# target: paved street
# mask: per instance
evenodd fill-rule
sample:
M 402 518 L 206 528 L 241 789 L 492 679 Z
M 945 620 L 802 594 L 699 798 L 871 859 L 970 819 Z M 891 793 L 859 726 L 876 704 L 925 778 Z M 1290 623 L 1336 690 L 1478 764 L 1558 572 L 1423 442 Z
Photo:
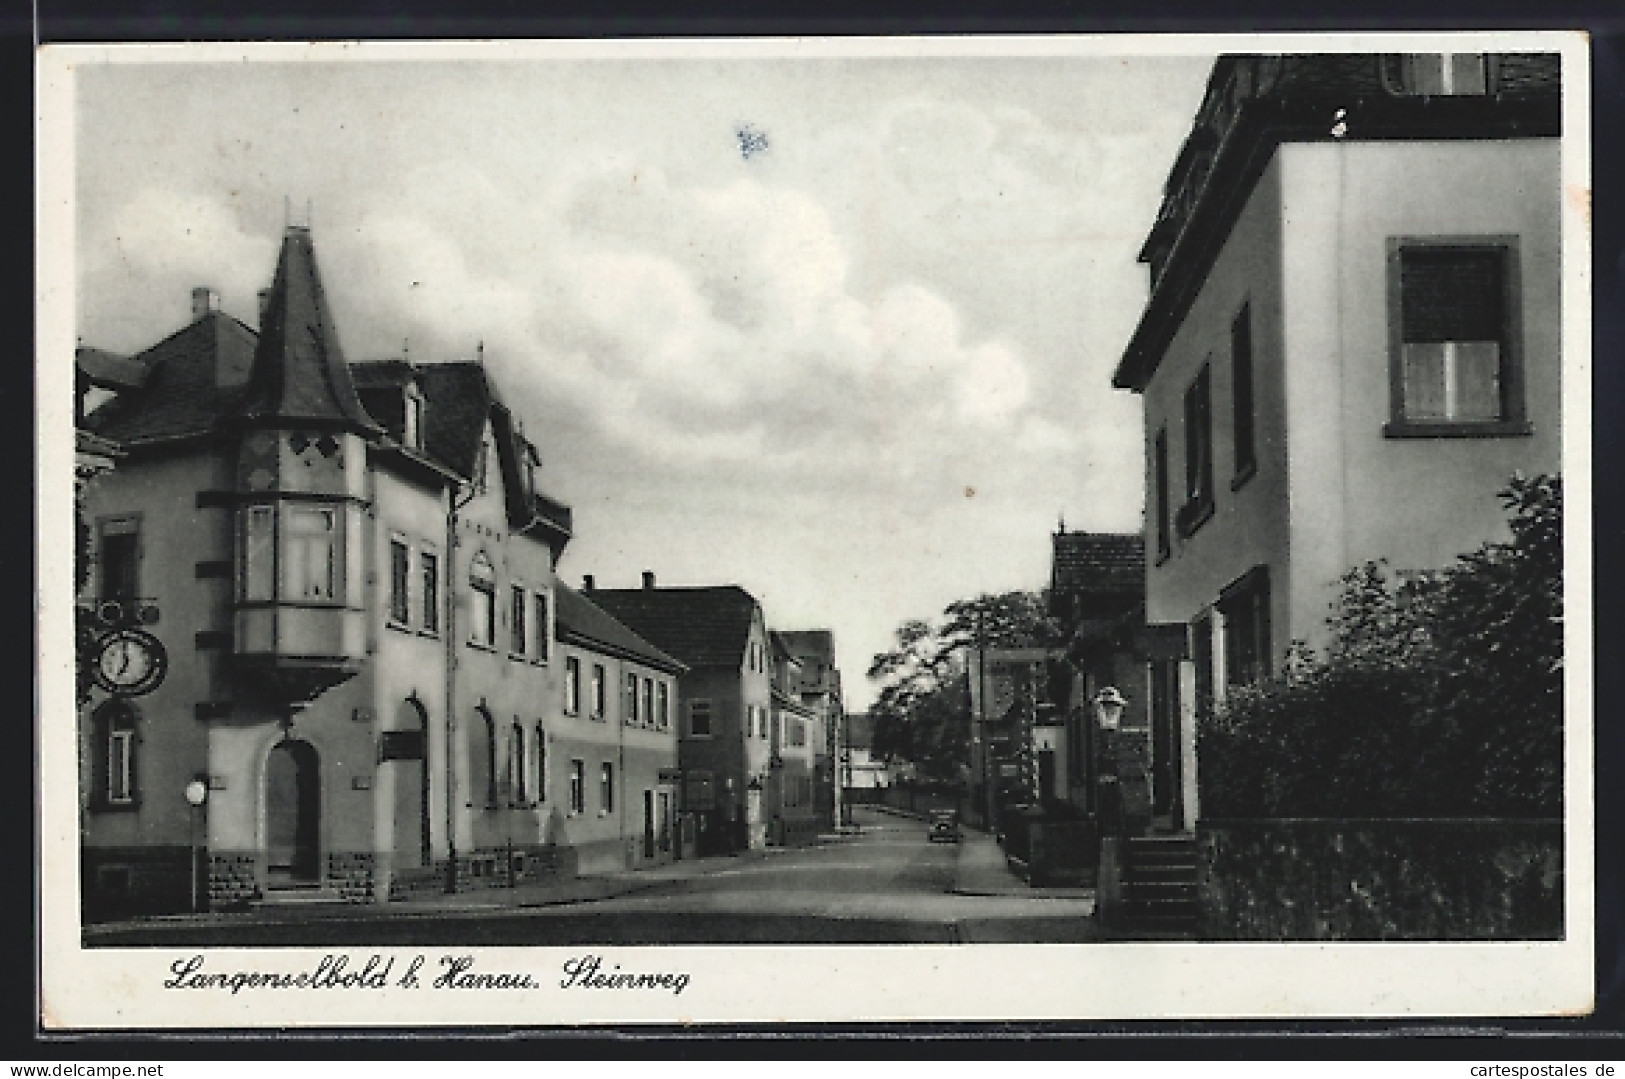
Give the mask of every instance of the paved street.
M 87 945 L 153 946 L 192 943 L 218 946 L 413 945 L 526 945 L 611 944 L 1076 942 L 1095 939 L 1092 896 L 1079 890 L 1033 891 L 1007 875 L 989 837 L 968 831 L 963 845 L 929 843 L 921 821 L 860 809 L 861 834 L 825 837 L 817 845 L 694 862 L 605 880 L 604 897 L 564 902 L 545 894 L 484 897 L 446 897 L 429 904 L 345 908 L 323 912 L 283 909 L 195 918 L 157 919 L 96 927 L 87 934 Z

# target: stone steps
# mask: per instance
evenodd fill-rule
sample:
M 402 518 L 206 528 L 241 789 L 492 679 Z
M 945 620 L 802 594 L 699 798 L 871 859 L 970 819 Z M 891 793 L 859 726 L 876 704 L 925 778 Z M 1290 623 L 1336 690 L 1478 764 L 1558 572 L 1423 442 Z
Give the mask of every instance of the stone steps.
M 1153 835 L 1129 838 L 1123 848 L 1121 929 L 1129 933 L 1181 938 L 1194 934 L 1198 918 L 1197 861 L 1194 837 L 1179 835 Z

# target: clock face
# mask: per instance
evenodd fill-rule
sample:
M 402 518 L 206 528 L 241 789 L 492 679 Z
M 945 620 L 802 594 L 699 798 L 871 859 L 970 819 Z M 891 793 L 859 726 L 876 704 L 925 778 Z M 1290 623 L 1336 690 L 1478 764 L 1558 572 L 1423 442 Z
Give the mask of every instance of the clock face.
M 101 688 L 116 695 L 132 696 L 150 692 L 163 680 L 167 664 L 167 658 L 161 643 L 149 633 L 134 629 L 121 629 L 108 634 L 99 642 L 93 673 L 94 679 Z

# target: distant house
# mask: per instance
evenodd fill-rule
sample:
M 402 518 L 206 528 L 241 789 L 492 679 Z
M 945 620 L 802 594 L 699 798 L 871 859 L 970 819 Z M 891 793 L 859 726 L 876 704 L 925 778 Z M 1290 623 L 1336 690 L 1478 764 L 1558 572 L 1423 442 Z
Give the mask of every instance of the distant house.
M 676 819 L 678 791 L 677 745 L 678 681 L 685 669 L 681 663 L 653 646 L 579 593 L 561 584 L 555 586 L 558 662 L 562 663 L 561 712 L 545 748 L 562 767 L 562 784 L 551 799 L 550 820 L 578 861 L 577 870 L 613 869 L 663 863 L 680 855 Z
M 687 668 L 679 681 L 679 756 L 682 773 L 682 810 L 694 818 L 700 854 L 766 846 L 768 839 L 768 793 L 771 776 L 772 675 L 768 633 L 760 604 L 739 586 L 658 587 L 653 573 L 644 572 L 641 589 L 604 589 L 587 579 L 582 594 Z
M 795 677 L 788 690 L 814 711 L 814 720 L 809 735 L 813 758 L 814 803 L 818 819 L 825 829 L 835 824 L 838 808 L 838 779 L 836 772 L 844 713 L 841 676 L 836 660 L 833 633 L 827 629 L 779 631 L 777 635 L 788 655 L 796 661 Z
M 820 833 L 819 807 L 815 792 L 816 754 L 822 742 L 822 718 L 815 705 L 805 702 L 796 690 L 803 674 L 801 661 L 787 651 L 781 634 L 769 632 L 772 679 L 770 741 L 770 769 L 766 812 L 769 822 L 769 841 L 782 846 L 809 841 Z
M 847 713 L 841 750 L 843 758 L 843 785 L 850 790 L 864 791 L 891 786 L 895 779 L 890 762 L 875 756 L 873 749 L 874 723 L 868 712 Z
M 1224 56 L 1218 59 L 1139 258 L 1149 265 L 1150 297 L 1112 381 L 1144 398 L 1147 619 L 1189 635 L 1189 659 L 1157 659 L 1151 670 L 1153 723 L 1178 727 L 1176 821 L 1191 826 L 1198 815 L 1194 717 L 1204 702 L 1279 670 L 1293 640 L 1323 645 L 1336 579 L 1352 566 L 1382 557 L 1401 570 L 1438 567 L 1506 529 L 1495 493 L 1516 472 L 1553 472 L 1560 468 L 1560 69 L 1556 54 Z

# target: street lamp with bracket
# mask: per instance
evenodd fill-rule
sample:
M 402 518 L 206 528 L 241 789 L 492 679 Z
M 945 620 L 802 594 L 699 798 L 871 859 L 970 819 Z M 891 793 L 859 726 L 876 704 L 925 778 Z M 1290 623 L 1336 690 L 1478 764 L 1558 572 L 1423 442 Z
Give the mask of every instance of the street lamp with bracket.
M 193 777 L 184 787 L 184 797 L 189 806 L 190 838 L 189 852 L 191 865 L 191 908 L 194 913 L 199 910 L 199 852 L 197 838 L 197 821 L 209 798 L 209 786 L 206 776 L 200 774 Z

